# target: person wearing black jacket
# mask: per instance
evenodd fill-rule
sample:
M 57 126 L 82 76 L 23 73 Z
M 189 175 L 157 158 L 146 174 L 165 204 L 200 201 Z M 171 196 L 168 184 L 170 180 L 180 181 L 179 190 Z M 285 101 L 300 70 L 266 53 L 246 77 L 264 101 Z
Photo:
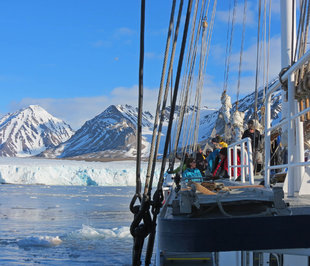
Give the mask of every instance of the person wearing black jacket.
M 261 169 L 262 164 L 262 160 L 258 157 L 262 157 L 260 156 L 259 155 L 259 145 L 262 139 L 262 137 L 260 133 L 256 128 L 255 130 L 254 122 L 252 119 L 248 121 L 248 129 L 244 131 L 243 136 L 242 134 L 242 139 L 249 137 L 251 139 L 251 143 L 253 156 L 253 161 L 254 161 L 256 166 L 255 168 L 255 172 L 259 172 Z
M 198 144 L 197 148 L 196 157 L 197 167 L 200 171 L 203 176 L 206 168 L 206 156 L 204 155 L 202 150 L 200 146 Z
M 248 123 L 248 129 L 244 131 L 243 136 L 242 134 L 242 139 L 249 137 L 251 138 L 252 150 L 253 152 L 258 149 L 258 146 L 261 140 L 261 136 L 260 132 L 256 129 L 255 129 L 254 125 L 254 121 L 253 120 L 249 120 Z

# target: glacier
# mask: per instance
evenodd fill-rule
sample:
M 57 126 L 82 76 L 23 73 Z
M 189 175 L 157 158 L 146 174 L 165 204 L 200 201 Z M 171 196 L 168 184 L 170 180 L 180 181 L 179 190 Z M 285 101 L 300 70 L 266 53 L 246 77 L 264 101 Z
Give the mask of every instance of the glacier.
M 0 157 L 0 183 L 5 184 L 33 184 L 75 186 L 136 186 L 136 161 L 91 162 L 67 160 L 28 158 L 6 157 Z M 144 184 L 147 168 L 147 162 L 141 162 L 141 175 L 142 185 Z M 153 185 L 156 186 L 157 184 L 160 168 L 160 163 L 158 163 L 155 171 Z

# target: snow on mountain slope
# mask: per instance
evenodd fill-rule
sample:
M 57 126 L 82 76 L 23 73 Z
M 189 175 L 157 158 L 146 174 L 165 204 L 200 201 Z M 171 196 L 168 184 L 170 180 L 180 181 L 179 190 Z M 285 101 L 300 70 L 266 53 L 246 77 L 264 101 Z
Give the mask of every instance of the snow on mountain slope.
M 103 112 L 85 123 L 69 140 L 55 148 L 49 149 L 45 151 L 41 154 L 42 157 L 51 158 L 79 157 L 88 158 L 102 158 L 107 157 L 111 158 L 116 157 L 120 158 L 125 157 L 133 157 L 136 152 L 136 127 L 138 114 L 137 109 L 127 105 L 124 106 L 120 105 L 111 105 Z M 147 131 L 152 124 L 151 122 L 153 118 L 149 112 L 144 112 L 142 119 L 142 125 Z M 149 143 L 143 138 L 142 143 L 144 149 L 148 149 Z
M 31 105 L 28 107 L 20 110 L 12 114 L 8 114 L 1 118 L 0 123 L 0 156 L 12 157 L 13 156 L 24 157 L 36 155 L 49 147 L 57 146 L 59 144 L 69 139 L 74 133 L 70 126 L 60 119 L 54 117 L 43 109 L 43 108 L 37 105 Z
M 31 106 L 14 114 L 8 114 L 0 120 L 0 156 L 15 156 L 20 157 L 40 154 L 37 156 L 48 158 L 64 158 L 89 159 L 96 160 L 104 158 L 136 158 L 136 135 L 138 115 L 138 109 L 128 105 L 111 105 L 103 112 L 85 123 L 73 136 L 71 131 L 67 131 L 60 120 L 52 123 L 48 113 L 38 106 Z M 222 122 L 218 120 L 219 114 L 219 110 L 211 110 L 206 107 L 202 107 L 200 111 L 200 118 L 198 140 L 199 143 L 204 144 L 209 141 L 214 128 L 217 134 L 224 135 Z M 154 117 L 147 111 L 142 114 L 142 157 L 148 157 L 152 138 Z M 255 94 L 254 92 L 239 100 L 238 110 L 245 113 L 244 125 L 254 111 Z M 182 128 L 179 145 L 187 145 L 190 143 L 184 140 L 183 136 L 192 136 L 186 129 L 191 127 L 191 121 L 192 112 L 194 107 L 187 107 Z M 166 132 L 171 109 L 167 106 L 162 132 L 162 139 L 159 146 L 159 155 L 163 152 L 163 148 L 165 143 L 164 139 Z M 273 99 L 272 110 L 272 115 L 273 119 L 277 119 L 281 112 L 281 99 L 280 95 L 276 95 Z M 262 104 L 263 94 L 262 89 L 258 95 L 258 116 L 260 117 L 260 112 Z M 176 125 L 181 108 L 176 105 L 174 119 Z M 174 139 L 176 127 L 172 126 L 172 144 Z M 236 109 L 236 103 L 234 103 L 231 110 L 231 115 Z
M 216 126 L 217 121 L 219 114 L 219 110 L 215 110 L 210 113 L 202 113 L 200 117 L 200 121 L 199 134 L 198 142 L 202 142 L 205 143 L 211 136 L 213 130 Z M 255 102 L 255 92 L 250 94 L 239 100 L 238 107 L 238 111 L 245 113 L 244 122 L 244 127 L 251 116 L 253 118 Z M 278 92 L 273 95 L 272 99 L 271 108 L 271 117 L 273 121 L 275 121 L 280 118 L 281 114 L 282 106 L 281 92 Z M 260 120 L 261 118 L 261 112 L 263 104 L 263 90 L 259 90 L 257 100 L 257 114 Z M 232 104 L 230 112 L 231 116 L 236 110 L 236 102 Z M 223 135 L 224 133 L 224 125 L 222 125 L 221 130 L 217 131 L 216 130 L 216 134 Z M 270 86 L 275 82 L 273 81 L 268 85 Z M 224 123 L 224 121 L 221 122 Z

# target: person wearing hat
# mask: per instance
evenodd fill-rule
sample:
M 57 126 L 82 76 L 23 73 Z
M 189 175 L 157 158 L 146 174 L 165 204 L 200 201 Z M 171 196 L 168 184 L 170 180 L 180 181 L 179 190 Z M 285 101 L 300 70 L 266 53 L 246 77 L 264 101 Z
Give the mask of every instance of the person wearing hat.
M 261 156 L 258 150 L 259 150 L 259 145 L 261 141 L 262 137 L 260 133 L 255 127 L 254 119 L 253 121 L 252 119 L 248 121 L 248 129 L 244 131 L 243 136 L 242 134 L 242 139 L 249 137 L 251 140 L 251 144 L 253 156 L 253 161 L 254 161 L 256 166 L 255 168 L 255 172 L 259 172 L 261 170 L 261 166 L 262 162 Z
M 227 149 L 228 145 L 226 142 L 225 143 L 221 136 L 217 135 L 215 138 L 212 138 L 212 142 L 216 149 L 217 148 L 221 148 L 219 149 L 226 147 Z
M 175 169 L 173 170 L 169 170 L 168 173 L 173 174 L 181 173 L 185 171 L 188 166 L 189 155 L 186 151 L 183 156 L 180 157 L 176 156 L 177 159 L 181 160 L 181 162 L 179 166 Z
M 261 135 L 259 131 L 256 128 L 255 130 L 254 119 L 253 121 L 252 119 L 248 121 L 248 129 L 244 131 L 243 136 L 242 134 L 242 139 L 249 137 L 251 140 L 252 148 L 253 153 L 254 151 L 254 150 L 258 149 L 258 146 L 261 139 Z
M 218 163 L 219 159 L 218 155 L 221 149 L 225 147 L 227 148 L 227 144 L 223 141 L 221 137 L 217 135 L 216 137 L 211 140 L 214 147 L 213 153 L 212 151 L 207 158 L 207 173 L 208 171 L 211 175 L 213 173 Z
M 191 178 L 202 177 L 200 170 L 196 167 L 196 160 L 194 158 L 190 158 L 188 161 L 189 167 L 183 172 L 182 177 L 185 178 Z

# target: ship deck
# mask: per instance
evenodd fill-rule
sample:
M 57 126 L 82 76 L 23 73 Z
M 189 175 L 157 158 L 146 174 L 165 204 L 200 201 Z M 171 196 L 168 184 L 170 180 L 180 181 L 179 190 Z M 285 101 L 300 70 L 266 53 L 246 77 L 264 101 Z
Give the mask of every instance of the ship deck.
M 286 197 L 280 185 L 273 189 L 257 188 L 235 189 L 214 195 L 206 195 L 198 191 L 187 189 L 177 193 L 173 189 L 166 202 L 158 218 L 158 229 L 159 249 L 165 252 L 198 252 L 243 251 L 290 249 L 305 249 L 310 248 L 310 196 L 304 196 Z M 226 186 L 229 183 L 225 181 Z

